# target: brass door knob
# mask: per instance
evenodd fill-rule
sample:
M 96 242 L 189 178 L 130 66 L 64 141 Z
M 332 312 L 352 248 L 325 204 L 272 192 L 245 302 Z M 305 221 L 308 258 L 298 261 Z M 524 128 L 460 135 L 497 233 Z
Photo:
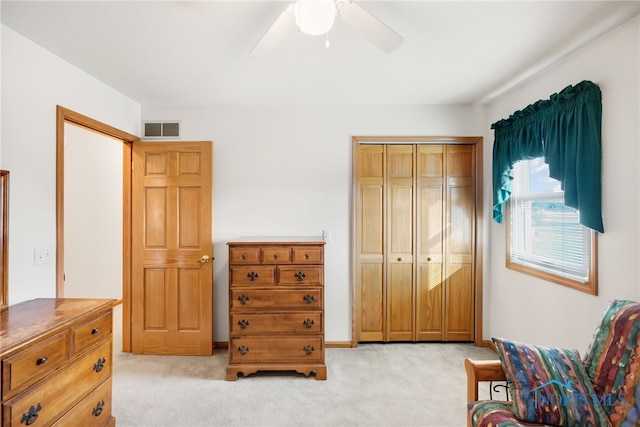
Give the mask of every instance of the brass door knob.
M 208 263 L 210 261 L 210 257 L 207 255 L 203 255 L 200 260 L 201 263 Z

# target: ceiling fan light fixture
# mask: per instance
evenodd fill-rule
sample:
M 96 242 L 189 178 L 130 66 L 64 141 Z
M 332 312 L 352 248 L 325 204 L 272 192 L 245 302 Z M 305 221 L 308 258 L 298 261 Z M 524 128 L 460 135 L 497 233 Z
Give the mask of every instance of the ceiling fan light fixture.
M 302 32 L 309 35 L 319 35 L 326 34 L 332 27 L 334 23 L 336 15 L 336 6 L 334 0 L 296 0 L 294 13 L 297 27 Z

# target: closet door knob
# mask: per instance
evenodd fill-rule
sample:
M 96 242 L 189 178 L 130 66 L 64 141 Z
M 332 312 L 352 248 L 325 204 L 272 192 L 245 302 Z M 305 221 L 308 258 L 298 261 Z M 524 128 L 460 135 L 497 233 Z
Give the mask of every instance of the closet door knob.
M 400 262 L 404 260 L 403 259 L 402 257 L 398 257 L 397 260 L 398 261 Z
M 432 259 L 433 258 L 429 257 L 428 256 L 427 261 L 432 261 Z

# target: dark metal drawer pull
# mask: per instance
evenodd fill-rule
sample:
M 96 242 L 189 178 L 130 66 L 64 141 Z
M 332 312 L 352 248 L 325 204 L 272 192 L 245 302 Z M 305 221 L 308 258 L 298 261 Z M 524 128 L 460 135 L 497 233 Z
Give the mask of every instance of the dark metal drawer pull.
M 27 413 L 23 413 L 20 423 L 23 424 L 30 425 L 34 423 L 38 417 L 38 413 L 42 408 L 41 403 L 37 403 L 37 407 L 31 406 L 28 411 Z
M 97 403 L 96 407 L 93 408 L 92 413 L 93 416 L 98 417 L 102 412 L 105 405 L 105 401 L 103 400 L 102 400 L 98 402 Z
M 303 348 L 303 349 L 306 353 L 308 355 L 312 354 L 314 351 L 315 350 L 313 346 L 309 345 L 308 345 Z
M 302 281 L 306 276 L 304 272 L 298 272 L 294 274 L 294 275 L 298 281 Z
M 103 358 L 98 359 L 96 363 L 94 364 L 93 369 L 94 371 L 98 373 L 102 371 L 106 362 L 106 360 L 103 356 Z
M 242 346 L 238 347 L 238 353 L 239 351 L 242 355 L 246 355 L 247 352 L 249 352 L 249 348 L 245 346 Z
M 303 323 L 306 328 L 312 328 L 315 323 L 314 322 L 312 319 L 306 319 Z
M 245 305 L 250 299 L 249 297 L 245 295 L 241 295 L 238 299 L 242 305 Z
M 48 360 L 48 358 L 46 357 L 41 357 L 37 359 L 36 364 L 37 365 L 39 366 L 45 364 Z
M 247 276 L 248 277 L 250 281 L 254 281 L 259 277 L 257 273 L 253 272 L 249 272 Z
M 243 319 L 239 321 L 238 324 L 242 329 L 245 329 L 248 325 L 249 327 L 249 322 L 247 320 Z
M 98 334 L 100 332 L 100 328 L 96 327 L 92 329 L 91 332 L 92 335 Z
M 302 298 L 308 304 L 310 304 L 315 301 L 315 298 L 313 297 L 314 296 L 309 294 Z

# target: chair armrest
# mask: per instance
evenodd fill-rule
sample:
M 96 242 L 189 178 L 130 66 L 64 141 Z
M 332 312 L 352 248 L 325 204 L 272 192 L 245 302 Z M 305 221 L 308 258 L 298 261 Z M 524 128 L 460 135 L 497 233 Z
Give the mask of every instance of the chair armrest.
M 465 359 L 465 367 L 467 375 L 467 399 L 468 403 L 473 402 L 478 400 L 478 383 L 484 381 L 506 381 L 506 376 L 503 370 L 500 360 L 477 360 Z

